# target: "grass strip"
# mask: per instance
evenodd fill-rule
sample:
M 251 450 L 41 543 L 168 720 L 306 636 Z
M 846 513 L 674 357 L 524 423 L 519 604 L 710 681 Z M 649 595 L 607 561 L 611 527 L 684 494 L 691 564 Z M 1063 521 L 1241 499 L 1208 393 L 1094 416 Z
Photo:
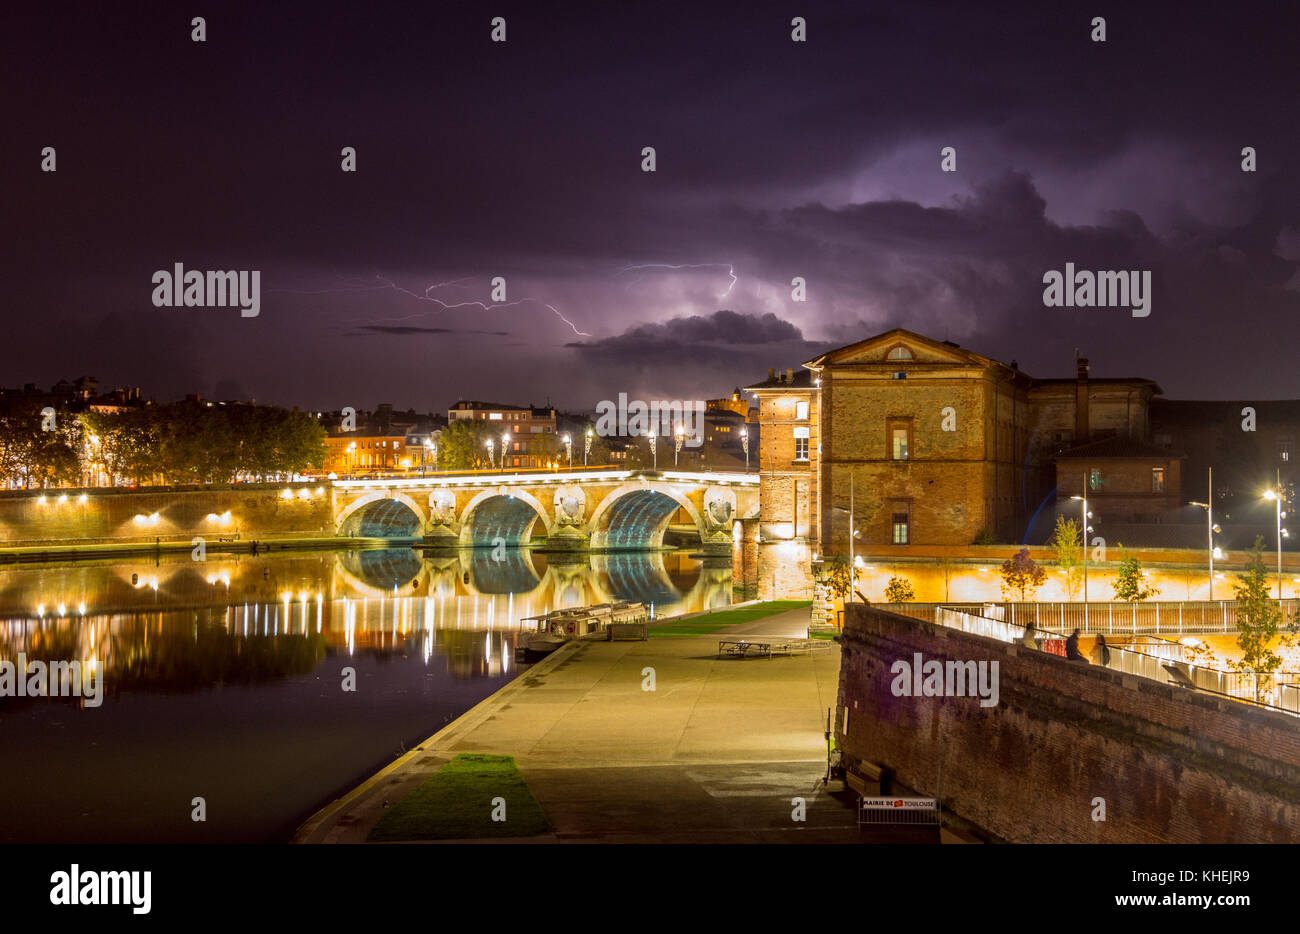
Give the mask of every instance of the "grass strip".
M 672 621 L 650 626 L 648 635 L 652 638 L 676 638 L 708 634 L 730 626 L 745 623 L 791 610 L 812 605 L 810 601 L 788 600 L 770 601 L 736 609 L 723 610 L 678 621 Z
M 548 832 L 550 825 L 539 803 L 530 791 L 512 756 L 461 753 L 389 810 L 372 828 L 367 840 L 377 842 L 531 836 Z M 493 820 L 493 813 L 506 816 L 504 820 Z

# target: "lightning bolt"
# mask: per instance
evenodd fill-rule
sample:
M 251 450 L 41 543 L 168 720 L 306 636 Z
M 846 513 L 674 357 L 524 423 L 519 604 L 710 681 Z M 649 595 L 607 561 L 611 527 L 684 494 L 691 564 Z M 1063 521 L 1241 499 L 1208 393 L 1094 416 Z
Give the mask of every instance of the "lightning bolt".
M 360 285 L 349 288 L 337 288 L 310 290 L 273 289 L 268 291 L 290 292 L 296 294 L 319 294 L 364 291 L 376 291 L 389 290 L 396 291 L 420 301 L 435 304 L 443 310 L 471 307 L 476 307 L 488 311 L 526 304 L 540 305 L 553 313 L 578 336 L 589 337 L 594 336 L 580 329 L 553 305 L 536 298 L 528 297 L 500 303 L 490 304 L 479 301 L 447 302 L 430 294 L 440 289 L 455 286 L 460 283 L 472 281 L 473 276 L 431 284 L 419 293 L 398 285 L 391 279 L 377 272 L 374 277 L 381 284 L 375 285 Z M 380 319 L 378 321 L 403 321 L 422 316 L 425 311 L 409 315 Z
M 731 280 L 727 288 L 719 295 L 719 299 L 726 298 L 730 293 L 739 279 L 734 272 L 734 264 L 728 263 L 696 263 L 675 265 L 669 264 L 630 264 L 621 268 L 620 273 L 627 272 L 631 270 L 650 269 L 669 269 L 674 270 L 704 268 L 726 268 Z M 639 278 L 630 283 L 629 288 L 643 280 Z

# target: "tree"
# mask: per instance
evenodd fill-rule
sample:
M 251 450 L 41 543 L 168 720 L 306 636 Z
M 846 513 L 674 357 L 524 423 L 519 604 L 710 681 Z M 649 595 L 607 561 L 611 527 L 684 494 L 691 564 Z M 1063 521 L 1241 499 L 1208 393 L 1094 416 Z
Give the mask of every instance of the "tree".
M 889 603 L 904 603 L 915 599 L 915 594 L 912 586 L 908 578 L 892 575 L 884 590 L 885 601 Z
M 1068 599 L 1075 600 L 1082 586 L 1083 574 L 1083 537 L 1079 524 L 1074 520 L 1058 515 L 1052 539 L 1050 543 L 1056 552 L 1056 564 L 1064 573 L 1064 584 Z
M 1005 600 L 1015 595 L 1022 602 L 1031 597 L 1045 581 L 1046 573 L 1031 557 L 1028 548 L 1022 548 L 1014 557 L 1004 562 L 1001 568 L 1002 583 L 1001 588 Z
M 486 441 L 492 439 L 499 448 L 500 440 L 490 428 L 488 422 L 480 420 L 459 419 L 451 422 L 441 433 L 439 445 L 439 467 L 443 470 L 469 470 L 489 467 L 489 462 Z
M 848 597 L 851 591 L 853 576 L 850 571 L 848 561 L 844 558 L 839 556 L 825 559 L 822 568 L 822 581 L 826 584 L 832 595 L 839 599 L 844 599 Z
M 1266 682 L 1271 681 L 1271 673 L 1280 667 L 1282 659 L 1272 648 L 1282 616 L 1279 603 L 1270 597 L 1268 573 L 1263 560 L 1264 539 L 1257 535 L 1245 572 L 1238 574 L 1234 589 L 1236 607 L 1237 643 L 1243 654 L 1239 660 L 1228 662 L 1234 670 L 1255 675 L 1254 693 L 1256 702 L 1260 701 L 1261 689 L 1260 674 Z
M 1159 589 L 1149 584 L 1146 579 L 1139 560 L 1120 544 L 1121 556 L 1120 567 L 1115 581 L 1112 585 L 1116 599 L 1131 602 L 1138 602 L 1159 594 Z

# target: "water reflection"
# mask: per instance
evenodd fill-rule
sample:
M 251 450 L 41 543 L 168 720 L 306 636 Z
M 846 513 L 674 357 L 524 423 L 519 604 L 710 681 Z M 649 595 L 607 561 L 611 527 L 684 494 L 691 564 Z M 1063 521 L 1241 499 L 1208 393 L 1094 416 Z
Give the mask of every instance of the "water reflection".
M 429 553 L 399 548 L 259 557 L 235 556 L 198 563 L 182 560 L 0 570 L 0 658 L 80 659 L 104 666 L 109 699 L 125 693 L 192 692 L 225 685 L 254 685 L 311 673 L 328 656 L 419 659 L 459 678 L 509 676 L 521 619 L 565 607 L 619 601 L 646 602 L 659 617 L 730 604 L 732 589 L 730 564 L 708 565 L 685 552 L 559 556 L 517 549 Z

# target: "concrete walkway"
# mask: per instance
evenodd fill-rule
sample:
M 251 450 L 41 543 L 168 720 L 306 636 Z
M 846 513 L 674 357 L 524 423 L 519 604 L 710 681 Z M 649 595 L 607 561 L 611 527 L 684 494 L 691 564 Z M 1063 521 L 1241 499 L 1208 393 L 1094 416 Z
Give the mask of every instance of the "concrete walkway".
M 543 840 L 625 842 L 848 842 L 858 840 L 851 794 L 833 796 L 819 783 L 826 770 L 825 722 L 838 690 L 839 648 L 834 642 L 811 654 L 772 658 L 716 659 L 717 639 L 737 635 L 805 636 L 809 610 L 805 607 L 703 636 L 638 642 L 576 642 L 566 645 L 346 797 L 319 812 L 295 837 L 298 842 L 361 842 L 384 811 L 457 754 L 475 752 L 513 755 L 555 829 Z M 795 797 L 805 799 L 806 821 L 792 820 Z

